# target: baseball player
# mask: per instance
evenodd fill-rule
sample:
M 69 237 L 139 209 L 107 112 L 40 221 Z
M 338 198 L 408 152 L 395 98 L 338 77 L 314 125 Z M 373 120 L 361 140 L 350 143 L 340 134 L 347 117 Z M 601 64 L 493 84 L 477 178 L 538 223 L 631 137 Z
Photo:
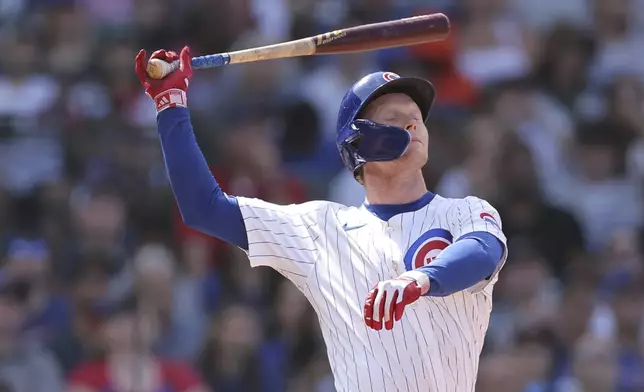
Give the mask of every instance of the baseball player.
M 248 254 L 251 265 L 272 267 L 294 283 L 308 299 L 318 315 L 337 391 L 408 391 L 457 392 L 474 391 L 479 360 L 492 306 L 492 290 L 506 258 L 506 240 L 497 211 L 485 201 L 475 197 L 448 200 L 427 190 L 421 171 L 428 158 L 428 132 L 425 123 L 435 97 L 434 88 L 428 81 L 384 72 L 369 74 L 353 85 L 340 104 L 337 127 L 337 146 L 343 161 L 365 188 L 366 200 L 359 208 L 323 201 L 283 206 L 256 199 L 230 196 L 222 191 L 213 177 L 195 139 L 188 110 L 186 93 L 192 73 L 189 48 L 185 47 L 180 54 L 163 50 L 155 51 L 151 57 L 170 62 L 180 59 L 180 69 L 160 80 L 149 79 L 146 73 L 146 53 L 141 50 L 136 59 L 136 71 L 147 93 L 155 101 L 160 140 L 171 185 L 185 224 L 238 246 Z

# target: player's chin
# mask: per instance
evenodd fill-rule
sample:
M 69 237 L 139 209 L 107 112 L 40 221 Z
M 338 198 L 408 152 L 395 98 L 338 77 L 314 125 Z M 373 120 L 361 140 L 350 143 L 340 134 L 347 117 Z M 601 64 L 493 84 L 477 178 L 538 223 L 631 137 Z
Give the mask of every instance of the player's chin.
M 399 161 L 403 162 L 406 164 L 414 164 L 416 163 L 422 167 L 424 166 L 428 159 L 428 153 L 427 149 L 425 145 L 418 141 L 412 141 L 409 146 L 407 150 L 403 156 L 399 158 Z

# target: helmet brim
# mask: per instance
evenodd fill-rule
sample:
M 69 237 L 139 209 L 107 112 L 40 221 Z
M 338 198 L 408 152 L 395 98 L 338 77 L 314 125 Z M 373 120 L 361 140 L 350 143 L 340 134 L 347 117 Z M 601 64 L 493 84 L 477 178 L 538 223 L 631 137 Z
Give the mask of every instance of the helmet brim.
M 427 80 L 416 77 L 401 77 L 390 81 L 382 85 L 376 89 L 366 98 L 361 106 L 359 111 L 355 114 L 354 119 L 360 118 L 360 116 L 371 103 L 383 95 L 394 93 L 401 93 L 409 96 L 417 104 L 421 111 L 423 117 L 423 121 L 427 121 L 430 111 L 434 103 L 436 95 L 434 86 Z

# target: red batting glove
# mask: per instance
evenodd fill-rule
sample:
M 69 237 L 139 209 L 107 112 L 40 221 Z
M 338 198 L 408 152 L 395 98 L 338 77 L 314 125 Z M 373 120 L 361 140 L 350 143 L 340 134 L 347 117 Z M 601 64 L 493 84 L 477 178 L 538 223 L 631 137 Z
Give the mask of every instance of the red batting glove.
M 162 79 L 158 80 L 150 78 L 147 74 L 146 69 L 147 62 L 145 50 L 141 50 L 136 57 L 135 64 L 135 71 L 144 88 L 147 95 L 154 100 L 157 112 L 158 113 L 168 108 L 175 107 L 187 107 L 187 98 L 186 94 L 192 74 L 190 50 L 186 45 L 178 56 L 174 51 L 158 50 L 151 55 L 150 59 L 159 59 L 171 63 L 178 59 L 181 63 L 179 68 Z
M 379 282 L 367 295 L 364 307 L 364 320 L 366 325 L 371 328 L 378 331 L 382 329 L 384 320 L 384 326 L 386 330 L 392 330 L 395 321 L 399 321 L 402 317 L 405 307 L 406 306 L 416 301 L 425 293 L 429 290 L 429 280 L 427 276 L 421 272 L 415 271 L 411 271 L 393 279 Z

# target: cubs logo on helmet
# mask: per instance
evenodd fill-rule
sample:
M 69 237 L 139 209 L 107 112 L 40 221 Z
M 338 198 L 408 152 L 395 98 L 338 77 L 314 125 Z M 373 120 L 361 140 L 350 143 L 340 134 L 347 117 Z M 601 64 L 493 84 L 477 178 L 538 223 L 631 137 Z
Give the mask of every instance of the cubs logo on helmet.
M 384 72 L 383 75 L 383 79 L 388 82 L 397 79 L 401 78 L 400 77 L 399 75 L 392 72 Z
M 453 237 L 450 232 L 444 229 L 431 229 L 420 236 L 410 247 L 405 254 L 404 259 L 405 267 L 407 271 L 413 270 L 430 264 L 440 253 L 443 250 L 452 243 Z

